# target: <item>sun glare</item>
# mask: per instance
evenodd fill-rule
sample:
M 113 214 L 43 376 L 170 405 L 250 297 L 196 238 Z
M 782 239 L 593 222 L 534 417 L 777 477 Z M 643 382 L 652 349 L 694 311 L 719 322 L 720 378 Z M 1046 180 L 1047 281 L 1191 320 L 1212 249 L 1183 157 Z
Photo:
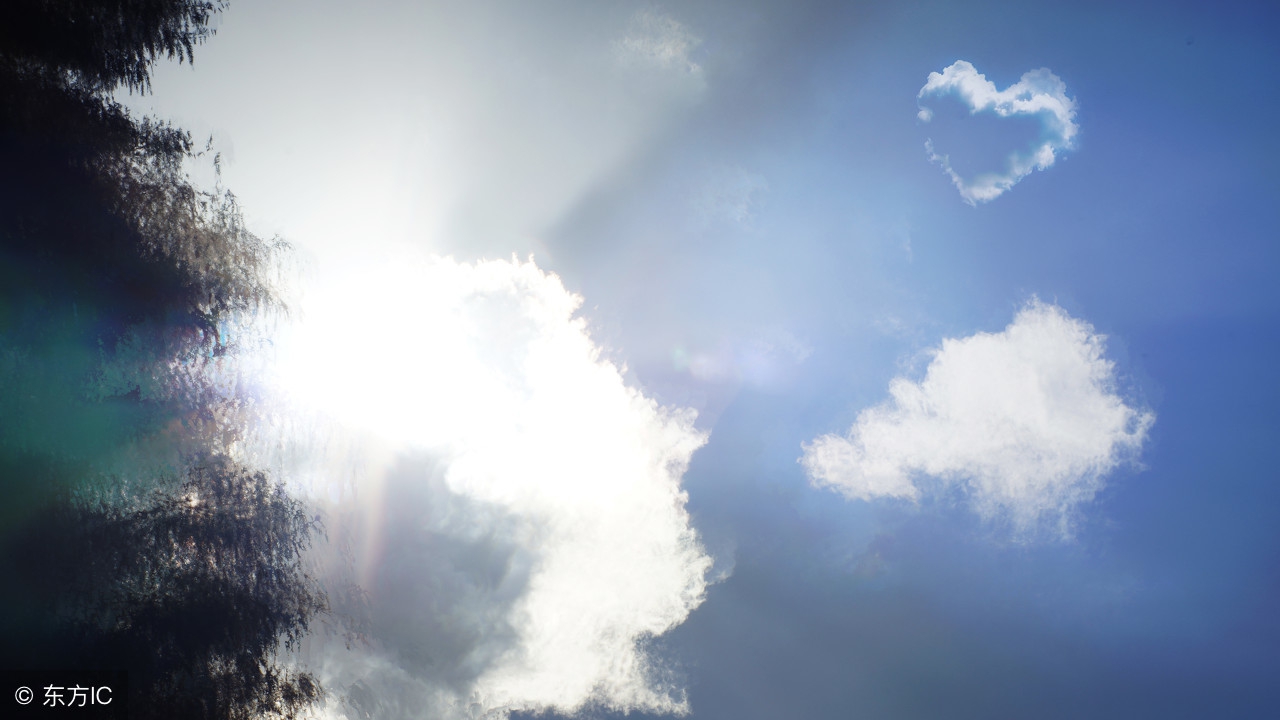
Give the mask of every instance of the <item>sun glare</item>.
M 493 500 L 513 500 L 595 505 L 643 480 L 667 458 L 653 456 L 650 420 L 666 415 L 657 405 L 624 384 L 616 366 L 599 358 L 581 320 L 573 317 L 580 300 L 530 262 L 492 261 L 469 264 L 403 251 L 376 259 L 349 259 L 323 264 L 303 296 L 298 321 L 280 338 L 273 380 L 294 407 L 360 434 L 393 451 L 424 450 L 448 455 L 455 489 Z
M 486 376 L 488 365 L 471 339 L 475 335 L 460 307 L 468 293 L 454 267 L 406 253 L 375 259 L 342 259 L 322 264 L 303 293 L 298 320 L 281 337 L 274 381 L 296 407 L 398 447 L 434 447 L 481 422 L 480 408 L 502 404 L 502 386 Z
M 471 264 L 404 251 L 375 260 L 350 258 L 321 264 L 299 302 L 296 323 L 279 338 L 272 382 L 297 414 L 310 415 L 388 456 L 424 452 L 443 463 L 449 492 L 495 509 L 514 524 L 498 526 L 480 515 L 466 521 L 471 532 L 515 533 L 534 570 L 510 615 L 516 646 L 477 678 L 475 690 L 491 706 L 577 708 L 600 686 L 614 687 L 618 706 L 679 710 L 683 702 L 651 687 L 639 638 L 660 634 L 681 621 L 703 600 L 709 563 L 690 525 L 679 482 L 692 454 L 707 438 L 693 427 L 694 412 L 665 410 L 626 383 L 617 366 L 602 357 L 576 313 L 581 300 L 530 261 L 484 261 Z M 388 549 L 380 533 L 388 503 L 413 503 L 412 496 L 394 496 L 377 470 L 363 475 L 355 502 L 366 513 L 357 570 L 371 576 Z M 432 508 L 417 508 L 427 519 Z

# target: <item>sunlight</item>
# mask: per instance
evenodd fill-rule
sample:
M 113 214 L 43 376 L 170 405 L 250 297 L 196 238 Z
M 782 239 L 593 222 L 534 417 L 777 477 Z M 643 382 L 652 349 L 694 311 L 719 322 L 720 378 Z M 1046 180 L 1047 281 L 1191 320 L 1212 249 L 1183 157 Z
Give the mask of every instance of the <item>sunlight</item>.
M 516 634 L 496 641 L 516 645 L 484 669 L 473 688 L 488 707 L 556 708 L 568 712 L 587 702 L 600 687 L 610 687 L 609 702 L 620 708 L 681 711 L 684 701 L 653 682 L 640 638 L 657 636 L 681 622 L 703 600 L 710 563 L 690 525 L 679 483 L 693 452 L 705 442 L 689 410 L 667 410 L 626 384 L 619 367 L 601 357 L 576 312 L 582 300 L 530 261 L 484 261 L 469 265 L 404 249 L 375 259 L 336 258 L 319 267 L 300 304 L 298 323 L 280 337 L 273 381 L 297 412 L 318 416 L 321 425 L 359 436 L 357 455 L 376 445 L 385 457 L 426 455 L 442 463 L 448 492 L 496 512 L 459 518 L 466 537 L 510 534 L 531 567 L 526 586 L 504 619 Z M 409 552 L 397 540 L 385 536 L 389 508 L 419 516 L 418 525 L 445 511 L 451 501 L 441 496 L 427 505 L 384 483 L 390 463 L 363 475 L 354 502 L 364 518 L 355 549 L 361 582 L 372 580 L 391 554 Z M 322 474 L 336 471 L 332 460 L 320 460 Z M 422 573 L 442 560 L 422 557 Z M 435 538 L 457 531 L 438 527 Z
M 444 267 L 427 265 L 423 259 L 400 256 L 376 260 L 344 258 L 321 265 L 303 295 L 298 321 L 280 339 L 275 381 L 298 407 L 321 414 L 331 421 L 398 447 L 434 447 L 448 442 L 450 436 L 479 422 L 479 407 L 501 401 L 492 395 L 501 388 L 484 381 L 484 364 L 478 361 L 458 306 L 463 290 Z
M 422 450 L 443 453 L 451 458 L 450 482 L 455 489 L 491 501 L 588 506 L 604 505 L 668 460 L 653 455 L 643 422 L 666 413 L 622 382 L 618 367 L 600 359 L 581 319 L 572 319 L 581 299 L 565 291 L 557 278 L 545 274 L 531 262 L 487 261 L 471 265 L 403 249 L 377 258 L 336 258 L 320 266 L 302 298 L 298 320 L 278 341 L 278 354 L 272 380 L 294 407 L 367 437 L 391 451 Z

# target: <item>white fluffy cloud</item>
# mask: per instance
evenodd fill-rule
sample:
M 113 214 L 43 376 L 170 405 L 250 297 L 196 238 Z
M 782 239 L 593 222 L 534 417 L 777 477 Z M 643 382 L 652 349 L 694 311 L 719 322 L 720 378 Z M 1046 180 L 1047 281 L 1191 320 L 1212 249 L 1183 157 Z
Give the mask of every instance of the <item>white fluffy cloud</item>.
M 352 699 L 346 707 L 384 717 L 504 715 L 514 710 L 573 712 L 589 703 L 621 711 L 684 712 L 683 691 L 643 649 L 643 642 L 680 624 L 702 600 L 711 563 L 690 524 L 679 482 L 693 452 L 705 442 L 691 411 L 664 409 L 625 383 L 620 368 L 602 356 L 576 312 L 582 300 L 530 261 L 460 262 L 405 253 L 393 259 L 338 262 L 302 305 L 302 324 L 282 345 L 278 383 L 300 405 L 382 448 L 389 460 L 380 468 L 366 466 L 332 515 L 354 517 L 342 531 L 350 535 L 358 579 L 369 594 L 373 649 L 322 653 L 329 683 Z M 335 462 L 317 471 L 333 474 Z
M 1072 508 L 1096 495 L 1108 473 L 1139 450 L 1155 416 L 1129 406 L 1114 390 L 1114 364 L 1104 357 L 1104 340 L 1089 324 L 1071 317 L 1059 307 L 1032 300 L 1004 331 L 946 340 L 934 354 L 922 381 L 898 377 L 890 385 L 890 401 L 862 411 L 846 436 L 824 435 L 805 445 L 801 461 L 813 483 L 862 500 L 886 497 L 914 500 L 930 487 L 959 486 L 983 516 L 1009 518 L 1018 529 L 1029 530 L 1044 518 L 1057 519 L 1065 529 Z M 921 484 L 924 475 L 936 483 Z
M 922 103 L 927 99 L 951 94 L 967 105 L 971 114 L 991 112 L 1001 117 L 1024 115 L 1039 118 L 1042 130 L 1041 138 L 1033 148 L 1012 151 L 1007 157 L 1003 171 L 979 174 L 967 179 L 954 170 L 948 156 L 937 151 L 931 140 L 925 144 L 931 160 L 940 164 L 968 203 L 988 202 L 999 196 L 1036 169 L 1043 170 L 1053 165 L 1058 153 L 1070 149 L 1077 131 L 1075 100 L 1067 96 L 1065 83 L 1047 68 L 1032 70 L 1024 74 L 1018 82 L 1001 91 L 969 62 L 960 60 L 940 72 L 932 72 L 918 94 L 920 103 L 919 120 L 930 122 L 934 112 Z

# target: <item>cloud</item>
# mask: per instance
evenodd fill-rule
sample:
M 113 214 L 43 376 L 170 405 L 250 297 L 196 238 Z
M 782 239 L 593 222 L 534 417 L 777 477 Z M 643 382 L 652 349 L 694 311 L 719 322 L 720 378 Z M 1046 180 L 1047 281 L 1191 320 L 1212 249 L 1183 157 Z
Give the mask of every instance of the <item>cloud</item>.
M 276 382 L 301 415 L 319 414 L 336 430 L 301 456 L 330 458 L 311 468 L 318 497 L 343 467 L 359 466 L 331 509 L 337 536 L 347 536 L 354 577 L 369 596 L 349 611 L 365 621 L 370 644 L 348 652 L 340 643 L 312 650 L 310 659 L 345 699 L 331 712 L 352 717 L 503 716 L 513 711 L 573 713 L 588 704 L 619 711 L 686 712 L 683 690 L 644 643 L 680 624 L 702 601 L 711 564 L 691 526 L 679 481 L 694 451 L 705 442 L 691 411 L 664 408 L 625 383 L 621 369 L 602 355 L 576 312 L 582 300 L 530 261 L 461 262 L 406 253 L 377 261 L 350 257 L 333 265 L 302 305 L 302 324 L 282 340 Z M 362 438 L 359 462 L 351 463 L 332 451 L 335 435 Z
M 926 99 L 953 96 L 966 105 L 971 115 L 990 112 L 1001 118 L 1025 116 L 1039 120 L 1040 135 L 1031 146 L 1009 152 L 1004 158 L 1002 171 L 975 174 L 967 179 L 954 169 L 949 155 L 938 153 L 931 138 L 925 143 L 930 160 L 939 163 L 969 204 L 992 201 L 1036 169 L 1043 170 L 1053 166 L 1058 153 L 1070 149 L 1077 132 L 1075 100 L 1067 96 L 1065 83 L 1047 68 L 1032 70 L 1024 74 L 1018 82 L 1001 91 L 967 61 L 959 60 L 941 72 L 932 72 L 918 94 L 920 105 L 918 119 L 927 123 L 933 119 L 935 111 L 923 104 Z
M 643 10 L 633 15 L 629 23 L 628 32 L 613 44 L 620 62 L 629 66 L 645 66 L 697 75 L 702 73 L 702 67 L 692 59 L 692 54 L 701 44 L 702 40 L 687 27 L 668 15 L 650 10 Z
M 814 485 L 835 489 L 850 498 L 868 500 L 879 498 L 919 499 L 927 488 L 958 487 L 984 517 L 1006 517 L 1020 530 L 1032 530 L 1041 519 L 1056 519 L 1065 532 L 1074 507 L 1093 498 L 1109 472 L 1138 453 L 1155 415 L 1131 407 L 1114 391 L 1114 364 L 1104 357 L 1104 337 L 1057 306 L 1032 300 L 1004 331 L 946 340 L 935 350 L 923 380 L 917 382 L 899 376 L 890 383 L 890 401 L 862 411 L 846 436 L 824 435 L 805 445 L 801 462 Z M 918 482 L 923 476 L 935 479 L 935 485 Z

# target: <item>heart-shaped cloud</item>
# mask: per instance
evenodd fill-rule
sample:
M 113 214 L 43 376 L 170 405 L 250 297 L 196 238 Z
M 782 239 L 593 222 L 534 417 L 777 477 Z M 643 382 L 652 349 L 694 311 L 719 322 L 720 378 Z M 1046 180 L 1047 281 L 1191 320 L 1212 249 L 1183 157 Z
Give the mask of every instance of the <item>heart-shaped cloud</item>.
M 993 200 L 1036 169 L 1043 170 L 1053 165 L 1058 153 L 1070 149 L 1079 126 L 1075 123 L 1075 100 L 1067 96 L 1065 83 L 1047 68 L 1027 71 L 1018 82 L 1001 91 L 969 62 L 960 59 L 939 73 L 933 71 L 918 95 L 920 110 L 917 117 L 926 123 L 933 119 L 933 111 L 923 103 L 928 99 L 952 96 L 967 106 L 971 115 L 987 112 L 1003 118 L 1025 116 L 1040 121 L 1040 134 L 1037 145 L 1011 153 L 1005 158 L 1003 170 L 964 177 L 953 168 L 949 157 L 936 151 L 931 139 L 926 144 L 930 160 L 939 163 L 955 184 L 965 201 L 972 205 Z

